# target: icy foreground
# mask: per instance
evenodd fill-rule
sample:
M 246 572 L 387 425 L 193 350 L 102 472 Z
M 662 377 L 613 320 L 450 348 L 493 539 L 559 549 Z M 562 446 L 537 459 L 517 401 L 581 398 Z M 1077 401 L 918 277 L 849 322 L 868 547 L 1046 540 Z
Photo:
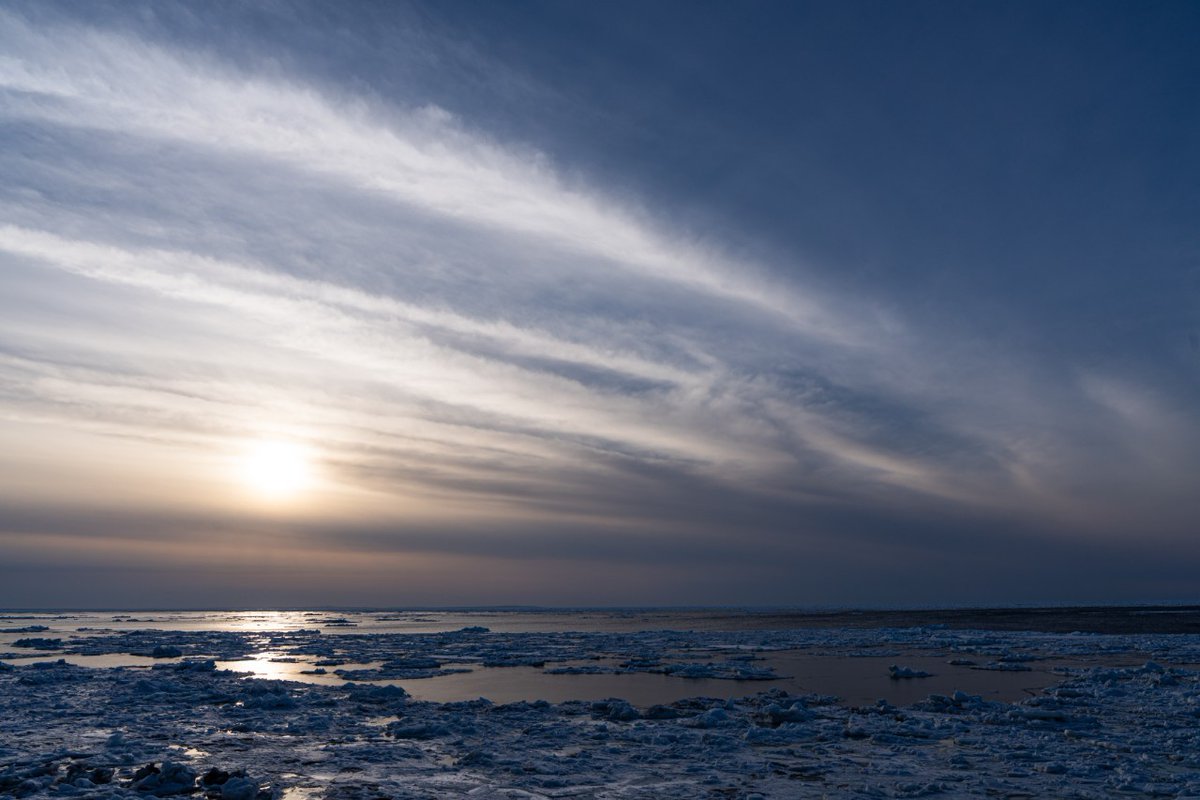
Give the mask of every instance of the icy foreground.
M 16 666 L 0 663 L 0 797 L 206 797 L 233 800 L 260 798 L 553 798 L 1050 797 L 1200 797 L 1200 673 L 1182 665 L 1200 661 L 1200 637 L 1190 635 L 1106 636 L 904 629 L 900 630 L 585 634 L 577 633 L 496 634 L 473 628 L 436 635 L 327 636 L 313 630 L 257 633 L 141 631 L 99 632 L 63 641 L 46 638 L 13 646 L 69 653 L 143 653 L 170 660 L 150 668 L 91 668 L 50 660 Z M 217 669 L 206 657 L 232 658 L 266 648 L 307 658 L 376 664 L 354 673 L 356 680 L 426 673 L 474 664 L 544 665 L 554 669 L 653 670 L 665 675 L 762 679 L 745 660 L 764 650 L 817 648 L 851 657 L 865 648 L 929 654 L 1002 670 L 1040 659 L 1107 656 L 1141 665 L 1060 668 L 1062 683 L 1015 705 L 960 693 L 933 696 L 910 707 L 847 707 L 831 696 L 790 695 L 775 688 L 737 700 L 693 699 L 641 709 L 623 701 L 495 704 L 483 699 L 457 703 L 416 702 L 398 687 L 378 683 L 310 684 L 256 679 Z M 700 648 L 719 657 L 701 663 L 672 660 Z M 563 663 L 590 657 L 594 668 Z

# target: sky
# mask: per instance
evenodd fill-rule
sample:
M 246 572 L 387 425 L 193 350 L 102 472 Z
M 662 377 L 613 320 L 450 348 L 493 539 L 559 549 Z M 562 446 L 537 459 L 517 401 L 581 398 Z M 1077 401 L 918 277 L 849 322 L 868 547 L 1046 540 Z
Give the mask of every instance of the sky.
M 779 605 L 841 607 L 1200 601 L 1200 5 L 1186 2 L 490 2 L 9 2 L 0 4 L 0 607 L 66 607 Z

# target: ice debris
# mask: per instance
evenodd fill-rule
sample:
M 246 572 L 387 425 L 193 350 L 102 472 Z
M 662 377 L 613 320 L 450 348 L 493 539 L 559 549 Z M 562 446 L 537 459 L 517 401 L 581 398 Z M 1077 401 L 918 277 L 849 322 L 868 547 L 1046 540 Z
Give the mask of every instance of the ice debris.
M 894 680 L 923 678 L 932 677 L 931 673 L 925 671 L 892 664 L 888 667 L 889 675 Z
M 78 667 L 60 659 L 0 669 L 0 798 L 54 797 L 127 798 L 203 796 L 212 800 L 259 800 L 289 791 L 295 798 L 576 798 L 646 800 L 650 798 L 945 797 L 1200 797 L 1200 637 L 1193 635 L 1085 636 L 922 629 L 874 630 L 504 634 L 478 631 L 376 636 L 352 632 L 333 637 L 298 631 L 240 633 L 147 631 L 71 638 L 60 653 L 121 647 L 117 652 L 151 652 L 159 646 L 178 648 L 186 659 L 145 669 Z M 446 668 L 491 660 L 528 664 L 543 661 L 675 675 L 672 665 L 714 667 L 709 676 L 754 666 L 742 657 L 709 662 L 701 655 L 798 644 L 827 651 L 929 651 L 1014 668 L 1035 660 L 1084 654 L 1112 656 L 1112 665 L 1059 667 L 1059 684 L 1012 705 L 960 691 L 935 694 L 904 708 L 884 702 L 850 708 L 830 696 L 792 695 L 775 688 L 733 701 L 698 697 L 641 709 L 618 697 L 598 702 L 416 702 L 400 687 L 376 684 L 317 685 L 253 679 L 215 667 L 214 657 L 265 651 L 323 660 L 389 664 L 392 669 Z

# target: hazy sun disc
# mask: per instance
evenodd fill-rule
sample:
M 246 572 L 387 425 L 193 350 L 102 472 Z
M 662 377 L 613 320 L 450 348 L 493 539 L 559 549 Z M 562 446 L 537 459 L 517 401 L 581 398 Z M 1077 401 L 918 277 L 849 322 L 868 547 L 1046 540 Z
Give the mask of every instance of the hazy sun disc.
M 284 441 L 263 441 L 255 443 L 248 448 L 240 463 L 240 476 L 243 482 L 256 493 L 268 499 L 278 500 L 292 497 L 311 487 L 313 483 L 313 473 L 309 451 L 301 445 Z

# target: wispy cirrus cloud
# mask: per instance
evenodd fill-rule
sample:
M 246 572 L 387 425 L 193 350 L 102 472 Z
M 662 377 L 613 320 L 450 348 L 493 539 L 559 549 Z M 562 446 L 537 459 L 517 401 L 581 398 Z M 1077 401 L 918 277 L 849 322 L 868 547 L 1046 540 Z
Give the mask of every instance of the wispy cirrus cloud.
M 932 321 L 908 318 L 879 298 L 807 276 L 806 269 L 741 259 L 728 245 L 683 234 L 662 215 L 609 195 L 529 149 L 497 142 L 432 105 L 401 106 L 223 62 L 214 56 L 77 23 L 35 24 L 15 13 L 0 11 L 0 112 L 6 144 L 0 157 L 0 270 L 0 420 L 14 436 L 5 469 L 47 457 L 27 430 L 46 429 L 82 478 L 114 447 L 139 462 L 96 477 L 108 499 L 47 482 L 38 494 L 42 507 L 118 505 L 164 537 L 198 526 L 169 522 L 172 505 L 252 531 L 254 518 L 230 486 L 230 463 L 250 438 L 279 435 L 312 443 L 324 468 L 323 498 L 287 524 L 327 547 L 388 540 L 387 551 L 428 552 L 439 535 L 482 564 L 500 553 L 545 550 L 582 563 L 614 550 L 636 560 L 697 547 L 705 564 L 730 560 L 730 543 L 746 537 L 743 553 L 778 547 L 792 559 L 816 550 L 849 564 L 870 519 L 980 519 L 1086 527 L 1104 517 L 1092 508 L 1093 455 L 1131 454 L 1166 473 L 1192 463 L 1192 449 L 1146 451 L 1147 440 L 1195 441 L 1195 425 L 1151 391 L 1129 394 L 1121 376 L 1069 375 L 1040 383 L 1053 366 L 1015 351 L 982 354 L 1006 365 L 1001 375 Z M 150 497 L 126 487 L 143 479 L 159 488 Z M 14 506 L 18 488 L 0 486 Z

